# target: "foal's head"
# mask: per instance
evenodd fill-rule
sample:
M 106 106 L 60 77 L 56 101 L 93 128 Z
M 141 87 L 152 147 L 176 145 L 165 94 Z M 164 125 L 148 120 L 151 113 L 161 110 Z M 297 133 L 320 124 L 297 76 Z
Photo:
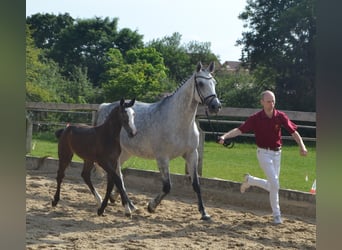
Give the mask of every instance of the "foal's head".
M 123 128 L 125 129 L 129 137 L 132 137 L 136 135 L 137 131 L 137 130 L 134 123 L 135 112 L 134 111 L 131 107 L 134 105 L 135 99 L 134 97 L 129 103 L 125 103 L 125 101 L 123 97 L 120 102 L 120 107 L 119 105 L 121 119 Z

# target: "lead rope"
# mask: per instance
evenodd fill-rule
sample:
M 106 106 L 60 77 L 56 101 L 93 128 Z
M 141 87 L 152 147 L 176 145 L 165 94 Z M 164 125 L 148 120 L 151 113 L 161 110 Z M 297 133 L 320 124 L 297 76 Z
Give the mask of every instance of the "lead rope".
M 212 134 L 216 137 L 216 142 L 219 142 L 220 139 L 219 138 L 220 136 L 219 135 L 214 128 L 211 121 L 207 111 L 207 109 L 205 109 L 205 113 L 211 129 Z M 230 137 L 229 139 L 225 139 L 223 145 L 224 146 L 228 148 L 230 148 L 234 147 L 234 142 Z M 216 115 L 216 122 L 217 120 L 217 113 Z

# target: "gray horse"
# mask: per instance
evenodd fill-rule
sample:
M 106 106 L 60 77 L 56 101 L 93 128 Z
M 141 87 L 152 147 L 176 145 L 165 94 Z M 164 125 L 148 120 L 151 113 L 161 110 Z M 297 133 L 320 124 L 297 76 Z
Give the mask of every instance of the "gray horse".
M 216 94 L 215 88 L 216 82 L 211 74 L 215 67 L 213 61 L 205 70 L 199 62 L 195 73 L 186 81 L 172 94 L 155 103 L 135 102 L 134 109 L 136 115 L 135 120 L 136 127 L 139 132 L 134 138 L 128 138 L 126 133 L 121 132 L 121 141 L 122 151 L 120 157 L 121 166 L 129 157 L 134 155 L 140 157 L 150 159 L 156 159 L 161 174 L 163 186 L 162 192 L 149 202 L 148 207 L 148 212 L 154 212 L 156 208 L 165 196 L 170 192 L 171 186 L 169 167 L 169 161 L 177 157 L 181 156 L 185 159 L 186 165 L 186 172 L 190 174 L 193 188 L 197 195 L 198 199 L 198 207 L 201 214 L 201 219 L 209 221 L 210 217 L 206 212 L 203 204 L 197 169 L 198 167 L 198 159 L 199 131 L 195 122 L 195 117 L 199 103 L 207 105 L 208 109 L 210 113 L 216 113 L 221 109 L 221 104 Z M 99 124 L 103 123 L 110 112 L 118 103 L 102 103 L 98 109 L 96 123 Z M 111 199 L 116 200 L 118 193 L 112 193 Z M 121 169 L 117 169 L 121 172 L 118 173 L 122 178 Z

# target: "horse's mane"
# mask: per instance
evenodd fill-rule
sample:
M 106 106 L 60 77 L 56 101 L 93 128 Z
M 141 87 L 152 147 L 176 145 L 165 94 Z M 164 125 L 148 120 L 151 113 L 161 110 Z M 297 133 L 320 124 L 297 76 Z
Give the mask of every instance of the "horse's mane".
M 171 97 L 177 92 L 178 92 L 179 89 L 194 75 L 191 75 L 187 77 L 182 80 L 181 82 L 173 92 L 165 97 L 164 99 L 167 99 Z

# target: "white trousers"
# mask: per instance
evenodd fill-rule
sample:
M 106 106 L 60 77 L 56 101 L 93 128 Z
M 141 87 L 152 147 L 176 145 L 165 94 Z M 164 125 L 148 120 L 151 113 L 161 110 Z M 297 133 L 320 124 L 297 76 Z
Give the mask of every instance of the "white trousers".
M 271 208 L 272 208 L 273 216 L 281 215 L 279 203 L 279 186 L 280 188 L 279 181 L 280 169 L 281 155 L 281 151 L 275 151 L 259 148 L 257 148 L 257 157 L 260 166 L 263 170 L 267 178 L 267 180 L 252 176 L 248 177 L 248 183 L 252 186 L 257 186 L 266 190 L 269 192 L 269 196 Z

